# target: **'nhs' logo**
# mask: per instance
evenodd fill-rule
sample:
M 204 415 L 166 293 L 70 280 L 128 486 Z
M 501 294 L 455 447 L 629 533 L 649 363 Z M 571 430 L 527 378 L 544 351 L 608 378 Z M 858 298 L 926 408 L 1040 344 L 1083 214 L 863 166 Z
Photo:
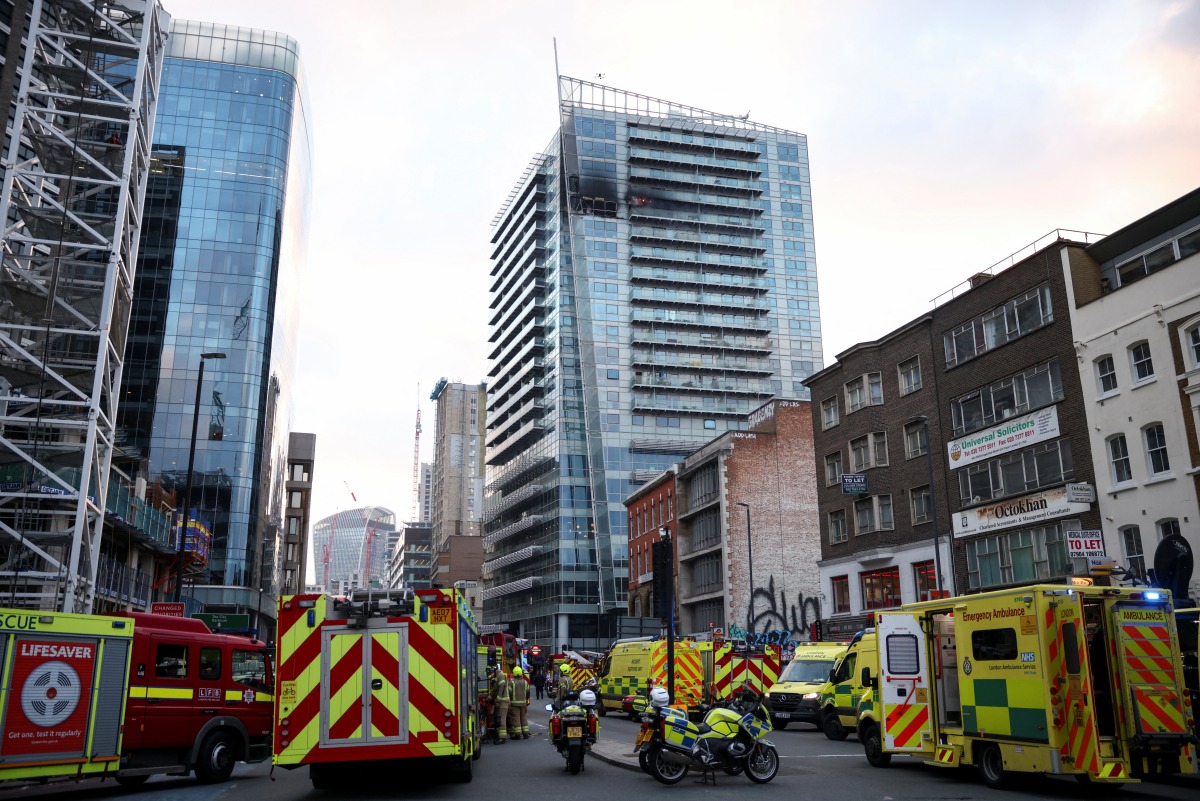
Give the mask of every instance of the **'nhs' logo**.
M 1021 652 L 1020 657 L 1021 662 L 1026 663 L 1032 663 L 1036 661 L 1035 656 L 1035 652 Z

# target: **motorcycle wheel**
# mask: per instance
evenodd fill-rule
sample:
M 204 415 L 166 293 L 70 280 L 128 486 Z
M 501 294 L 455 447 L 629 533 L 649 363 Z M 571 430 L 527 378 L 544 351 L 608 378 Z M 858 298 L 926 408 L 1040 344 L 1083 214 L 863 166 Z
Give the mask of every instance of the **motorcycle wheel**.
M 661 783 L 668 785 L 676 784 L 684 779 L 690 770 L 690 765 L 670 762 L 662 758 L 662 748 L 660 746 L 651 750 L 648 760 L 651 774 L 655 779 Z
M 568 771 L 572 774 L 578 774 L 581 770 L 583 766 L 583 759 L 584 757 L 582 745 L 569 745 L 566 759 Z
M 773 747 L 760 744 L 744 758 L 744 767 L 746 776 L 754 783 L 768 783 L 777 775 L 779 764 L 777 751 Z
M 649 764 L 649 750 L 643 750 L 639 752 L 639 765 L 644 773 L 651 774 L 651 770 Z

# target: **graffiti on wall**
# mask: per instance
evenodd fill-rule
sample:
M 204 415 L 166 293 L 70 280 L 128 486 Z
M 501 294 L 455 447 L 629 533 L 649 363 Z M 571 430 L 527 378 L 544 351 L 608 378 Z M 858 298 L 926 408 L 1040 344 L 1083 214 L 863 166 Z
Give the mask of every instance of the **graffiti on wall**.
M 757 588 L 752 593 L 751 604 L 747 610 L 745 626 L 732 626 L 729 633 L 732 638 L 745 640 L 752 645 L 778 644 L 785 649 L 794 649 L 799 642 L 811 640 L 811 624 L 820 619 L 820 602 L 818 597 L 807 597 L 801 592 L 796 594 L 795 603 L 789 604 L 783 590 L 776 594 L 773 575 L 766 586 Z

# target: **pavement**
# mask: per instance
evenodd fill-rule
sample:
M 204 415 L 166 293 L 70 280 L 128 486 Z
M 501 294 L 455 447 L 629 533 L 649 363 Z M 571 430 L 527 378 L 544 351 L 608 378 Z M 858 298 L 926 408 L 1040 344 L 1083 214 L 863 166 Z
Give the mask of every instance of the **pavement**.
M 589 755 L 601 761 L 614 766 L 640 772 L 639 760 L 636 752 L 634 752 L 632 740 L 620 740 L 604 737 L 603 728 L 598 738 L 591 748 Z

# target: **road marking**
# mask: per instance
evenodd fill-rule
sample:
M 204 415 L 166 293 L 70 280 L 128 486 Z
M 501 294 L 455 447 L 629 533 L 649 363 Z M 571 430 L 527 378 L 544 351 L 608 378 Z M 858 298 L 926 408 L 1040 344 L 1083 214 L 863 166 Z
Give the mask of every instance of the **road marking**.
M 861 758 L 861 754 L 825 754 L 823 755 L 779 755 L 780 758 L 833 758 L 848 757 Z

